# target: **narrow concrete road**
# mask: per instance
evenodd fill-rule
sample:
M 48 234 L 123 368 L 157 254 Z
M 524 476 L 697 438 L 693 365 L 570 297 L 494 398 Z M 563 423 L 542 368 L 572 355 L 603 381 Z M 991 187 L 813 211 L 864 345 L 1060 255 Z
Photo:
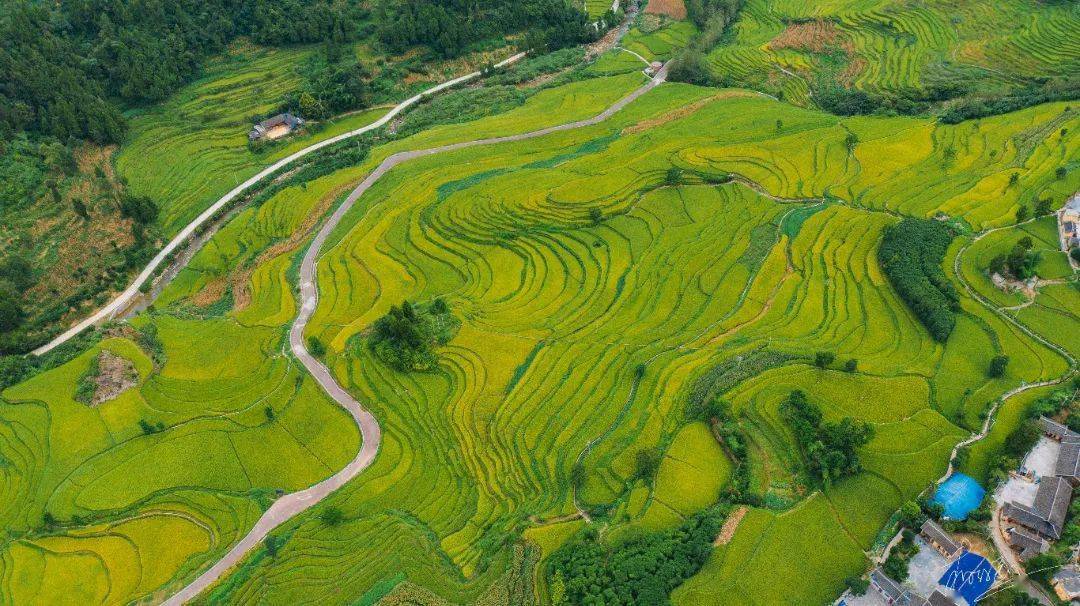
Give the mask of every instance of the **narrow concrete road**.
M 426 97 L 463 83 L 479 78 L 482 74 L 478 71 L 442 83 L 426 90 L 396 105 L 386 114 L 378 120 L 361 128 L 317 142 L 275 162 L 233 189 L 208 208 L 180 231 L 148 264 L 127 288 L 106 305 L 44 345 L 31 352 L 40 356 L 62 344 L 93 325 L 112 319 L 126 308 L 139 294 L 140 287 L 152 278 L 158 268 L 176 251 L 195 234 L 198 229 L 212 219 L 240 195 L 259 182 L 282 168 L 311 153 L 341 141 L 382 127 L 406 109 Z M 495 65 L 500 68 L 512 64 L 525 57 L 526 53 L 519 53 Z
M 550 134 L 594 125 L 606 120 L 635 100 L 665 81 L 668 70 L 666 64 L 652 79 L 596 116 L 583 120 L 554 126 L 526 133 L 458 143 L 421 150 L 399 152 L 388 157 L 355 188 L 321 227 L 313 239 L 301 262 L 299 278 L 301 308 L 289 332 L 289 345 L 294 354 L 330 396 L 351 414 L 361 431 L 362 445 L 356 456 L 347 466 L 330 477 L 308 488 L 279 498 L 262 516 L 247 535 L 227 552 L 223 557 L 186 587 L 165 602 L 169 606 L 178 606 L 192 599 L 214 583 L 259 545 L 272 530 L 315 505 L 371 465 L 379 449 L 381 438 L 381 429 L 375 417 L 338 384 L 327 367 L 307 351 L 304 338 L 305 329 L 318 305 L 317 274 L 317 260 L 325 242 L 357 200 L 388 171 L 406 161 L 476 146 L 522 141 Z

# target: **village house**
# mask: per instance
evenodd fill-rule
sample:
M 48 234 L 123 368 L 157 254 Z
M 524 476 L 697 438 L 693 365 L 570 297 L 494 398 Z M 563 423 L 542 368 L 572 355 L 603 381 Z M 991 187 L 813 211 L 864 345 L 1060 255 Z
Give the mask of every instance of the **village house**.
M 280 138 L 289 134 L 297 129 L 304 124 L 304 120 L 288 112 L 281 114 L 279 114 L 255 124 L 248 134 L 249 141 L 254 141 L 264 139 L 272 140 Z
M 1041 417 L 1039 423 L 1045 435 L 1061 444 L 1057 460 L 1055 464 L 1055 475 L 1066 479 L 1074 488 L 1080 485 L 1080 433 L 1074 432 L 1064 425 L 1046 417 Z
M 1053 577 L 1051 583 L 1056 593 L 1061 600 L 1069 601 L 1080 598 L 1080 571 L 1074 563 L 1061 568 Z
M 901 585 L 889 577 L 879 568 L 875 568 L 869 575 L 870 584 L 880 593 L 887 604 L 894 606 L 927 606 L 927 600 L 913 591 Z
M 935 590 L 929 597 L 927 601 L 930 606 L 957 606 L 957 602 L 940 591 Z
M 1015 549 L 1021 562 L 1025 562 L 1039 554 L 1046 552 L 1049 548 L 1049 543 L 1044 539 L 1033 532 L 1021 526 L 1017 526 L 1007 530 L 1009 542 Z
M 952 559 L 963 551 L 963 546 L 952 538 L 948 533 L 932 520 L 928 519 L 923 524 L 920 530 L 920 534 L 926 542 L 948 559 Z
M 1061 536 L 1072 495 L 1072 486 L 1066 479 L 1056 476 L 1040 478 L 1034 502 L 1031 506 L 1013 502 L 1006 503 L 1000 511 L 1007 522 L 1019 524 L 1048 540 L 1057 540 Z
M 1060 243 L 1063 250 L 1068 251 L 1072 248 L 1076 247 L 1080 247 L 1080 192 L 1076 192 L 1057 213 Z M 1070 262 L 1076 267 L 1075 263 L 1070 257 Z

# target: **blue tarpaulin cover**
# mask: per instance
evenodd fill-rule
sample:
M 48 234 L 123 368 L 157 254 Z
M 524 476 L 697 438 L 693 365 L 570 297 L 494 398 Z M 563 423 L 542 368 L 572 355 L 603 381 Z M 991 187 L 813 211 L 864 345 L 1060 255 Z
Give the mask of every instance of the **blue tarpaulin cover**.
M 971 552 L 965 552 L 947 569 L 939 582 L 942 586 L 952 589 L 973 606 L 977 603 L 978 599 L 984 595 L 995 581 L 997 572 L 985 557 Z
M 954 473 L 935 490 L 933 501 L 943 506 L 944 512 L 944 517 L 954 520 L 964 520 L 970 512 L 979 507 L 983 499 L 985 491 L 975 479 L 962 473 Z

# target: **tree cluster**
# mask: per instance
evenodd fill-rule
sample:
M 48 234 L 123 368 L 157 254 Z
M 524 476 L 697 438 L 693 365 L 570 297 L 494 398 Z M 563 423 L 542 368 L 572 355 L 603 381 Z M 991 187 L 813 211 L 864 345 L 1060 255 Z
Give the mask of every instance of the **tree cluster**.
M 376 34 L 380 42 L 391 52 L 401 52 L 412 46 L 425 45 L 443 57 L 452 57 L 463 53 L 473 44 L 517 32 L 528 31 L 525 47 L 529 50 L 553 50 L 589 41 L 595 38 L 596 30 L 588 26 L 586 13 L 573 3 L 563 0 L 527 0 L 511 3 L 504 0 L 391 0 L 381 3 L 376 12 Z
M 1007 255 L 998 255 L 991 260 L 989 267 L 989 272 L 1025 281 L 1035 275 L 1035 268 L 1041 257 L 1039 252 L 1033 250 L 1033 242 L 1030 236 L 1021 237 Z
M 713 543 L 725 518 L 719 510 L 711 509 L 692 516 L 677 528 L 662 532 L 649 533 L 612 547 L 601 541 L 596 531 L 590 528 L 552 553 L 548 566 L 549 587 L 558 588 L 551 597 L 555 604 L 602 606 L 660 606 L 669 604 L 669 594 L 684 581 L 699 571 L 711 553 Z
M 918 553 L 919 549 L 918 545 L 914 541 L 914 532 L 905 528 L 902 540 L 892 548 L 882 567 L 883 572 L 889 577 L 901 583 L 907 579 L 909 575 L 909 564 L 912 558 Z
M 1003 95 L 971 95 L 957 101 L 945 109 L 938 119 L 947 124 L 955 124 L 968 120 L 1015 111 L 1039 104 L 1080 98 L 1080 77 L 1070 74 L 1061 77 L 1036 79 Z
M 842 477 L 856 473 L 862 469 L 856 449 L 869 442 L 873 435 L 873 429 L 869 424 L 845 417 L 838 423 L 824 422 L 821 409 L 808 400 L 804 392 L 795 389 L 780 405 L 780 411 L 790 425 L 798 443 L 806 458 L 809 470 L 813 476 L 827 484 Z
M 942 266 L 946 251 L 954 236 L 953 232 L 944 222 L 926 219 L 907 218 L 887 228 L 878 250 L 878 259 L 884 273 L 899 295 L 929 332 L 936 341 L 945 342 L 954 328 L 959 307 L 959 298 L 955 289 L 945 276 Z
M 328 43 L 321 52 L 315 54 L 302 69 L 303 80 L 299 89 L 289 94 L 284 103 L 285 107 L 309 119 L 324 119 L 351 110 L 368 106 L 371 101 L 370 70 L 359 61 L 354 54 L 338 44 Z
M 392 306 L 387 314 L 377 320 L 372 329 L 368 344 L 379 359 L 400 371 L 428 371 L 436 369 L 438 361 L 434 347 L 446 344 L 452 337 L 460 323 L 442 299 L 436 299 L 432 304 L 419 308 L 405 301 L 399 306 Z

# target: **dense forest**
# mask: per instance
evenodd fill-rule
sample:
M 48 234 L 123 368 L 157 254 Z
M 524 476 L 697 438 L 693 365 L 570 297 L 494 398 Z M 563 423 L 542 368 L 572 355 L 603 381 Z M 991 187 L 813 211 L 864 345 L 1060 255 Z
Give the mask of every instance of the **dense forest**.
M 959 299 L 954 287 L 945 276 L 942 266 L 946 251 L 954 236 L 950 227 L 944 222 L 926 219 L 906 218 L 898 223 L 887 228 L 878 251 L 879 262 L 886 276 L 901 298 L 909 307 L 935 340 L 945 342 L 955 326 L 956 316 L 959 306 Z
M 394 0 L 381 3 L 376 11 L 377 35 L 380 42 L 392 52 L 399 52 L 413 45 L 426 45 L 443 56 L 450 57 L 461 53 L 472 43 L 510 33 L 528 30 L 542 36 L 544 44 L 553 50 L 591 40 L 592 29 L 586 27 L 587 16 L 581 9 L 564 0 L 527 0 L 519 2 L 509 2 L 505 0 Z
M 88 139 L 98 143 L 119 142 L 124 132 L 121 106 L 160 101 L 196 75 L 204 58 L 220 51 L 237 36 L 245 35 L 262 44 L 284 44 L 353 39 L 366 13 L 355 2 L 340 0 L 284 0 L 272 2 L 265 0 L 79 0 L 49 5 L 23 0 L 13 0 L 0 15 L 0 135 L 9 136 L 22 130 L 63 139 Z

